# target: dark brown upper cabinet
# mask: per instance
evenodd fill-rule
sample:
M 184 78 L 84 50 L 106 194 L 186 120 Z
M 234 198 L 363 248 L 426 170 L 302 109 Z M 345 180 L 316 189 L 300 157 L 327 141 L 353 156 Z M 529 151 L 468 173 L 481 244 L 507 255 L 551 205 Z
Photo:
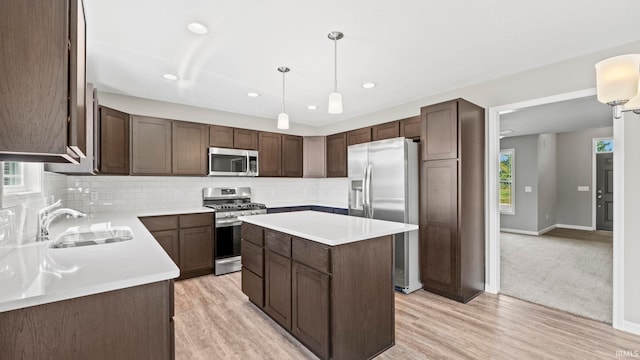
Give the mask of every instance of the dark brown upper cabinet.
M 207 150 L 209 143 L 209 126 L 204 124 L 194 123 L 179 121 L 172 121 L 172 173 L 175 175 L 199 175 L 203 176 L 207 174 Z
M 233 134 L 234 148 L 238 149 L 251 150 L 258 150 L 258 132 L 255 130 L 253 130 L 234 128 Z
M 303 177 L 303 138 L 299 136 L 286 135 L 282 135 L 282 176 L 291 177 Z
M 172 120 L 141 116 L 131 115 L 131 175 L 170 175 L 172 170 Z
M 102 174 L 129 175 L 129 126 L 130 122 L 128 114 L 112 109 L 101 106 L 99 108 L 100 149 L 99 172 Z
M 211 147 L 229 148 L 233 148 L 234 141 L 233 128 L 223 126 L 211 125 L 209 128 L 209 135 L 210 133 L 209 143 Z
M 338 134 L 330 135 L 326 137 L 326 149 L 327 153 L 326 158 L 326 171 L 327 177 L 347 177 L 347 133 L 340 133 Z
M 383 123 L 385 124 L 376 125 L 371 128 L 372 132 L 371 140 L 374 141 L 386 139 L 395 138 L 400 136 L 400 129 L 399 125 L 400 125 L 399 121 L 392 121 L 394 122 Z
M 421 135 L 421 117 L 422 116 L 418 115 L 413 117 L 403 119 L 399 121 L 400 129 L 400 136 L 411 139 L 419 139 Z
M 210 133 L 210 147 L 232 148 L 248 150 L 258 150 L 258 133 L 256 130 L 252 130 L 228 127 L 215 125 L 211 125 L 209 129 Z
M 422 124 L 422 160 L 436 160 L 457 158 L 458 150 L 458 101 L 450 101 L 444 103 L 421 108 Z
M 347 146 L 363 143 L 366 143 L 372 141 L 372 127 L 363 128 L 349 131 L 347 133 Z
M 81 0 L 56 1 L 44 0 L 23 1 L 19 0 L 2 0 L 0 4 L 0 39 L 2 46 L 0 88 L 4 89 L 0 100 L 0 160 L 51 162 L 78 162 L 79 155 L 84 156 L 86 150 L 85 115 L 85 30 L 84 8 Z
M 282 175 L 282 134 L 267 132 L 259 132 L 258 136 L 259 152 L 259 176 L 264 177 L 278 177 Z

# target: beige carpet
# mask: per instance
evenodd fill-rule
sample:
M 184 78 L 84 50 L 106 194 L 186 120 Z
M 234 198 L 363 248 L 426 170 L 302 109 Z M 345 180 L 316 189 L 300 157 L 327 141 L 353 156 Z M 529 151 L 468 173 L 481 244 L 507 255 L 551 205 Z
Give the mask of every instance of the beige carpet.
M 501 232 L 501 293 L 607 323 L 611 323 L 612 313 L 612 243 L 609 232 L 582 232 L 574 230 L 558 229 L 541 236 L 532 236 Z

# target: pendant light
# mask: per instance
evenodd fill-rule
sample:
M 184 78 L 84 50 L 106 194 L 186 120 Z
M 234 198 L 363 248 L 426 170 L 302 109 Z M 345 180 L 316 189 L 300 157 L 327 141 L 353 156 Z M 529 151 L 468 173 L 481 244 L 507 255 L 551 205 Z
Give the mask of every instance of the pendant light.
M 638 96 L 640 96 L 640 54 L 627 54 L 606 59 L 595 64 L 596 72 L 597 96 L 598 101 L 613 106 L 614 119 L 621 119 L 623 111 L 629 111 L 640 103 Z M 628 107 L 624 106 L 629 102 L 631 102 Z
M 338 31 L 333 31 L 328 34 L 328 38 L 334 42 L 334 92 L 330 93 L 329 98 L 328 113 L 333 114 L 340 114 L 343 112 L 342 99 L 342 95 L 338 92 L 337 85 L 337 41 L 343 38 L 344 34 Z
M 285 74 L 291 70 L 286 67 L 279 67 L 277 70 L 282 73 L 282 112 L 278 115 L 277 126 L 278 129 L 289 129 L 289 117 L 285 110 Z

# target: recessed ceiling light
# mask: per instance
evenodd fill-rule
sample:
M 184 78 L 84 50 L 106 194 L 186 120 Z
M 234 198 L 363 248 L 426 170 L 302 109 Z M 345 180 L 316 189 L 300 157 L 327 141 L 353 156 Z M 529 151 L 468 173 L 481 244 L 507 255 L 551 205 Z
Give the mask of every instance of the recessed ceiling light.
M 362 83 L 362 87 L 366 89 L 370 89 L 376 87 L 376 84 L 372 82 L 367 82 L 363 84 Z
M 318 107 L 315 105 L 309 105 L 308 104 L 307 109 L 312 110 L 316 110 Z
M 174 75 L 175 74 L 165 73 L 167 74 L 163 74 L 162 77 L 167 80 L 173 81 L 178 80 L 178 76 Z
M 249 97 L 253 97 L 253 98 L 261 96 L 260 95 L 260 94 L 256 92 L 248 92 L 247 95 Z
M 188 24 L 188 28 L 191 32 L 199 35 L 203 35 L 208 33 L 208 28 L 204 25 L 200 23 L 196 22 L 193 22 Z

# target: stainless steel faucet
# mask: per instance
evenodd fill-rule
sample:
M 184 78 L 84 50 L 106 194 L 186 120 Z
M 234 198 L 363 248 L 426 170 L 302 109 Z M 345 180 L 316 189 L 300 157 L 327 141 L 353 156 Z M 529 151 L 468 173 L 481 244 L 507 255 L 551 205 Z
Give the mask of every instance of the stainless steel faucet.
M 81 218 L 86 216 L 86 214 L 80 211 L 68 208 L 55 209 L 61 205 L 61 200 L 58 200 L 57 202 L 38 211 L 37 216 L 37 220 L 38 228 L 36 237 L 36 241 L 45 241 L 49 239 L 49 227 L 53 220 L 59 216 L 64 214 L 73 216 L 75 218 Z

